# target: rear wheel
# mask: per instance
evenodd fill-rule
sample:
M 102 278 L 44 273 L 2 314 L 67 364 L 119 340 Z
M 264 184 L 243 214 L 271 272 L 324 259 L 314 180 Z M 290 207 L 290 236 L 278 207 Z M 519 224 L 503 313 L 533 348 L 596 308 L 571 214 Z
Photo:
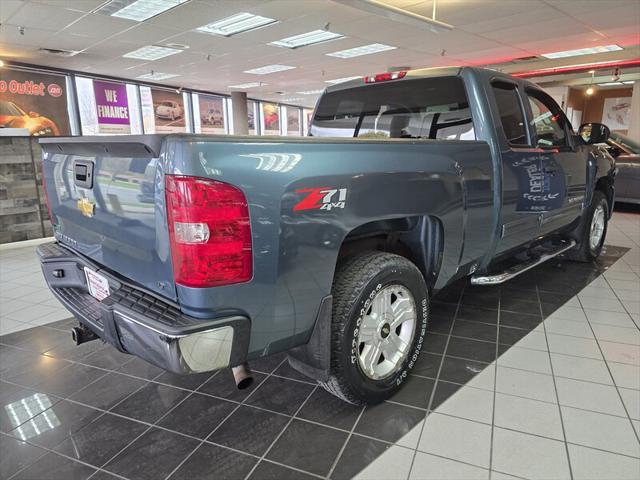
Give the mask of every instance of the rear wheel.
M 597 190 L 594 193 L 591 204 L 585 214 L 574 235 L 579 241 L 578 245 L 570 252 L 570 258 L 577 261 L 588 262 L 595 260 L 600 254 L 602 250 L 606 236 L 608 221 L 608 202 L 606 197 L 601 191 Z
M 333 311 L 330 379 L 322 384 L 325 389 L 348 402 L 356 404 L 378 403 L 388 398 L 401 388 L 418 358 L 423 343 L 426 330 L 429 306 L 426 286 L 423 276 L 413 263 L 401 256 L 379 252 L 366 252 L 348 260 L 338 268 L 333 287 Z

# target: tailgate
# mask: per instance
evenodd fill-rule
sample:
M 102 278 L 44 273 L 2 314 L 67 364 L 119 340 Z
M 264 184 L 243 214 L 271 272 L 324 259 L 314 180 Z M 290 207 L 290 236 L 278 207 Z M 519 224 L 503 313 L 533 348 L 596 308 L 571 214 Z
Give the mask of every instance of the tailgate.
M 175 300 L 176 294 L 172 270 L 164 198 L 164 178 L 159 163 L 162 136 L 54 138 L 41 139 L 45 187 L 51 211 L 54 234 L 57 240 L 89 258 L 106 269 L 163 296 Z

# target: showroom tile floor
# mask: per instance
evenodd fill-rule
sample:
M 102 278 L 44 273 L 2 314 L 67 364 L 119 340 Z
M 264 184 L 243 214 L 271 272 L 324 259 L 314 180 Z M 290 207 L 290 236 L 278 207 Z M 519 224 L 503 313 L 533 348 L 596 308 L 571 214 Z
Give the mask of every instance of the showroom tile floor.
M 67 331 L 75 321 L 48 296 L 31 250 L 0 251 L 0 478 L 20 479 L 207 478 L 256 479 L 356 478 L 368 479 L 508 479 L 513 478 L 640 479 L 640 215 L 616 213 L 608 234 L 606 252 L 594 266 L 554 260 L 501 287 L 479 288 L 457 283 L 439 294 L 434 304 L 431 326 L 420 361 L 403 390 L 392 399 L 376 407 L 360 408 L 342 403 L 290 368 L 282 354 L 255 362 L 256 385 L 248 391 L 236 391 L 228 371 L 180 378 L 94 341 L 75 348 Z

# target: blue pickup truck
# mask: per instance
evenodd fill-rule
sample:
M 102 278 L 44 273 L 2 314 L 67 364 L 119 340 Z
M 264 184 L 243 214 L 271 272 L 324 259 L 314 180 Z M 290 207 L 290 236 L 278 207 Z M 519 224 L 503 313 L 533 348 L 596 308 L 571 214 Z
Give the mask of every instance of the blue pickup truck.
M 248 361 L 286 350 L 292 366 L 352 404 L 381 402 L 400 389 L 420 354 L 428 327 L 430 295 L 463 276 L 476 285 L 499 284 L 561 253 L 581 262 L 596 259 L 602 248 L 614 198 L 615 163 L 605 150 L 593 145 L 607 140 L 608 128 L 599 124 L 584 124 L 577 135 L 555 101 L 534 84 L 493 71 L 475 68 L 438 68 L 380 74 L 327 88 L 316 106 L 308 138 L 217 136 L 183 134 L 42 139 L 45 187 L 56 241 L 38 249 L 44 275 L 53 293 L 80 321 L 71 334 L 77 343 L 98 339 L 170 371 L 187 374 L 232 367 L 240 388 L 251 382 Z

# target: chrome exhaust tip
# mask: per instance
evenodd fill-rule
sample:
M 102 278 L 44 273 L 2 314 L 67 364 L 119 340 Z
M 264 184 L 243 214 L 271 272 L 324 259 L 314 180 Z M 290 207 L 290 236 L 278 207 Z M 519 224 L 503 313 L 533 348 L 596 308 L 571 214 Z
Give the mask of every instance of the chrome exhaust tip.
M 235 382 L 238 390 L 243 390 L 251 386 L 253 382 L 254 378 L 252 373 L 249 368 L 247 363 L 245 363 L 231 368 Z

